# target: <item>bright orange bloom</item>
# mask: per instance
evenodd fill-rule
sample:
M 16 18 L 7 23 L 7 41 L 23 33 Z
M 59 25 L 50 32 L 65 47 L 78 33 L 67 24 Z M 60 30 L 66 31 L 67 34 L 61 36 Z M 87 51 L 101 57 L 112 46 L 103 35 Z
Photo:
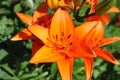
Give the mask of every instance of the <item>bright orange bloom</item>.
M 26 15 L 22 13 L 16 13 L 19 18 L 26 24 L 27 24 L 29 28 L 32 24 L 33 25 L 37 25 L 35 24 L 39 25 L 48 27 L 44 24 L 47 24 L 45 23 L 47 18 L 45 17 L 48 17 L 48 8 L 46 4 L 47 3 L 42 3 L 42 5 L 41 3 L 39 7 L 38 7 L 34 13 L 33 17 Z M 28 30 L 28 28 L 27 28 L 23 30 L 13 37 L 12 40 L 24 40 L 33 39 L 34 38 L 32 33 Z M 43 8 L 44 6 L 44 10 Z
M 74 24 L 69 14 L 66 9 L 60 8 L 55 12 L 55 13 L 52 19 L 52 20 L 51 24 L 50 29 L 44 28 L 41 26 L 37 27 L 39 26 L 34 27 L 34 26 L 28 29 L 34 34 L 34 35 L 44 42 L 45 45 L 36 52 L 30 61 L 31 63 L 35 63 L 52 62 L 56 62 L 58 66 L 60 74 L 61 74 L 62 80 L 72 80 L 72 73 L 74 58 L 85 57 L 93 57 L 94 55 L 92 51 L 84 44 L 79 42 L 75 37 L 74 30 Z
M 51 22 L 51 19 L 53 15 L 48 15 L 48 7 L 46 3 L 44 2 L 42 3 L 41 3 L 39 7 L 35 10 L 33 17 L 26 15 L 22 13 L 16 13 L 19 18 L 26 24 L 28 25 L 28 28 L 26 28 L 21 31 L 14 36 L 11 40 L 15 41 L 22 40 L 27 40 L 31 39 L 32 40 L 36 40 L 33 42 L 32 49 L 32 54 L 33 54 L 44 44 L 39 40 L 38 39 L 38 38 L 31 33 L 28 29 L 29 28 L 33 27 L 33 26 L 37 27 L 34 25 L 40 25 L 45 27 L 49 27 Z M 37 45 L 36 46 L 36 47 L 33 46 Z
M 78 27 L 76 27 L 75 32 L 76 30 L 77 37 L 92 50 L 95 55 L 96 53 L 96 57 L 101 58 L 105 60 L 115 64 L 119 64 L 119 62 L 113 57 L 111 53 L 105 50 L 100 48 L 101 47 L 107 44 L 109 44 L 117 41 L 120 40 L 120 37 L 104 38 L 104 27 L 102 22 L 100 21 L 96 22 L 98 23 L 92 22 L 87 22 L 83 24 Z M 84 58 L 84 65 L 86 70 L 86 74 L 87 80 L 90 80 L 92 75 L 93 67 L 94 60 L 93 59 L 95 58 L 88 57 L 86 58 Z M 80 36 L 81 34 L 82 32 L 82 36 Z

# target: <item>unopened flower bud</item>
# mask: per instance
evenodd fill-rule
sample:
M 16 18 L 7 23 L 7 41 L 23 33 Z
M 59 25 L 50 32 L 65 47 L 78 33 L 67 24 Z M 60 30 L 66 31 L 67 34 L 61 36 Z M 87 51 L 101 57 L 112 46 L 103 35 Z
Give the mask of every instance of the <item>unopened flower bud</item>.
M 49 8 L 51 9 L 55 9 L 58 8 L 59 4 L 59 0 L 46 0 L 47 3 Z

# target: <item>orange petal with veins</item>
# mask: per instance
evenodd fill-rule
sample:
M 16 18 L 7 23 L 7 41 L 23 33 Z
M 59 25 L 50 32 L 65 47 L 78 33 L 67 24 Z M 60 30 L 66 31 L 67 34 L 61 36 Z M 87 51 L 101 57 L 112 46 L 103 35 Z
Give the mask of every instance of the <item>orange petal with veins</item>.
M 93 69 L 93 67 L 94 63 L 93 65 L 94 61 L 93 58 L 87 58 L 89 57 L 85 58 L 84 59 L 84 63 L 86 75 L 86 80 L 91 80 Z
M 89 33 L 85 36 L 83 40 L 87 45 L 91 47 L 95 47 L 102 39 L 104 36 L 104 27 L 102 22 L 100 21 L 99 20 L 97 24 L 93 29 L 92 28 L 90 32 L 89 30 Z
M 52 20 L 50 28 L 50 39 L 51 37 L 52 41 L 55 41 L 55 37 L 57 37 L 59 39 L 64 38 L 64 40 L 67 40 L 69 36 L 72 37 L 74 32 L 74 24 L 69 14 L 66 9 L 60 8 L 59 8 L 54 15 L 52 19 Z
M 32 19 L 32 17 L 24 14 L 22 13 L 16 13 L 19 18 L 26 24 L 31 25 L 33 24 Z
M 114 6 L 113 7 L 109 9 L 106 13 L 107 14 L 115 12 L 120 12 L 120 9 Z
M 110 22 L 110 16 L 109 18 L 108 14 L 103 14 L 105 15 L 100 16 L 102 21 L 107 24 L 111 23 Z
M 42 3 L 41 3 L 35 11 L 33 16 L 33 20 L 34 22 L 38 21 L 39 18 L 43 19 L 44 16 L 48 15 L 48 7 L 46 3 L 44 2 Z
M 98 48 L 94 49 L 94 50 L 97 56 L 98 57 L 103 59 L 114 64 L 119 64 L 119 62 L 115 59 L 113 55 L 107 51 L 99 48 Z
M 72 80 L 72 73 L 74 60 L 71 58 L 67 58 L 62 60 L 57 61 L 58 68 L 61 76 L 62 78 L 62 80 Z
M 34 25 L 27 28 L 32 32 L 30 33 L 32 33 L 44 43 L 48 43 L 47 37 L 48 38 L 49 38 L 48 33 L 48 28 L 43 27 L 38 25 Z
M 70 57 L 80 58 L 89 57 L 95 57 L 96 56 L 92 50 L 87 46 L 85 46 L 87 45 L 82 42 L 76 41 L 72 43 L 71 48 L 69 52 L 66 52 L 66 54 Z M 76 42 L 77 42 L 77 43 L 76 44 Z
M 36 63 L 34 64 L 38 63 L 51 62 L 55 62 L 61 59 L 64 59 L 64 56 L 63 56 L 55 50 L 55 49 L 44 46 L 38 50 L 33 56 L 30 61 L 30 63 Z
M 29 28 L 27 28 L 23 30 L 18 33 L 13 37 L 12 38 L 11 40 L 14 41 L 23 40 L 36 39 L 38 39 L 27 29 Z
M 90 21 L 92 22 L 87 22 L 75 28 L 75 32 L 77 37 L 81 40 L 82 39 L 87 35 L 89 31 L 91 31 L 92 28 L 96 26 L 97 22 L 98 21 Z
M 113 43 L 120 40 L 120 37 L 113 37 L 109 38 L 103 38 L 99 45 L 100 47 L 108 44 Z

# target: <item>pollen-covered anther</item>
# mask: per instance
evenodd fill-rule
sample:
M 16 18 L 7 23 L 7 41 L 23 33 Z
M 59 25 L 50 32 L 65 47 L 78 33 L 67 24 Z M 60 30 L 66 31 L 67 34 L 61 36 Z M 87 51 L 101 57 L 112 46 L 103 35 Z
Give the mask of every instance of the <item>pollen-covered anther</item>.
M 58 35 L 55 36 L 56 41 L 58 41 Z
M 64 32 L 61 32 L 61 36 L 63 37 L 64 36 Z
M 70 42 L 69 45 L 72 45 L 74 43 Z
M 69 34 L 67 38 L 69 39 L 71 36 L 71 34 Z

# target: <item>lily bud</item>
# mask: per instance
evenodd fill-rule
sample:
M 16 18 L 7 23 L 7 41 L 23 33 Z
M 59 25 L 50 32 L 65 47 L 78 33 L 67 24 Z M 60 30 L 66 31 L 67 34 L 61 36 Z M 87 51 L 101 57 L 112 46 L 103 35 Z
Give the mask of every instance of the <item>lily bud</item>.
M 110 8 L 116 4 L 116 0 L 103 0 L 102 2 L 95 7 L 95 10 L 96 14 L 101 15 L 102 15 L 107 12 Z
M 58 8 L 59 4 L 59 0 L 46 0 L 47 4 L 50 9 L 54 9 Z

